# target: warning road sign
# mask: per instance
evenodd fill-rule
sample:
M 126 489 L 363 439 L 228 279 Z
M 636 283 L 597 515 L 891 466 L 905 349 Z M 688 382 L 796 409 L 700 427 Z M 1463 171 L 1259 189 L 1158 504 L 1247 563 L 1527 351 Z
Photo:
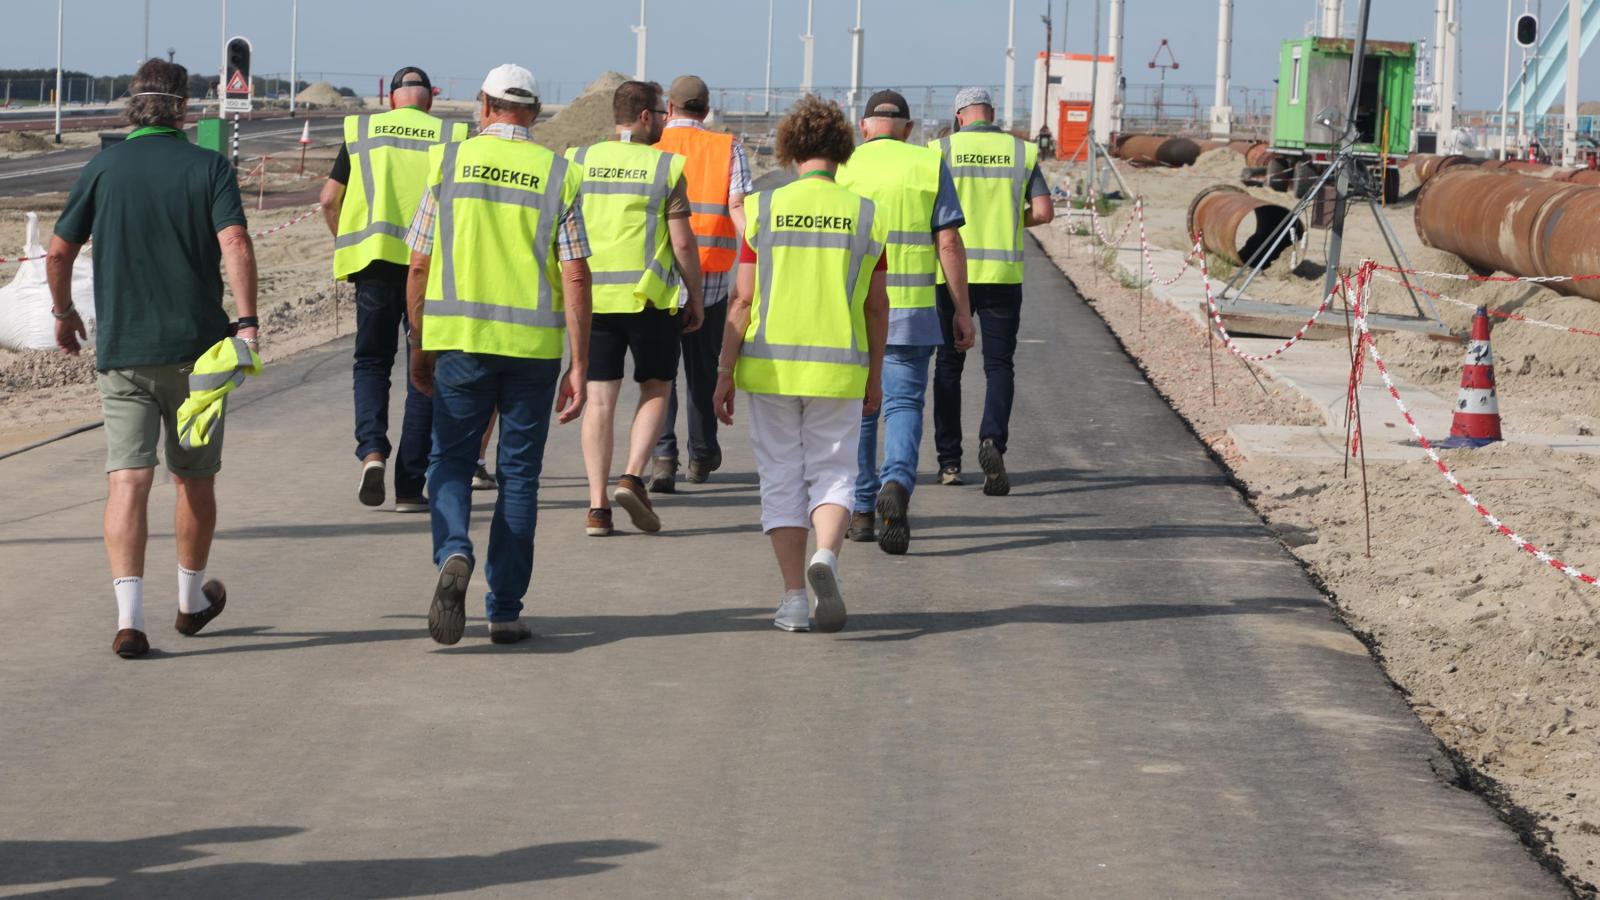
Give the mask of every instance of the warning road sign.
M 242 72 L 235 70 L 232 74 L 227 87 L 227 92 L 231 94 L 249 94 L 249 87 Z

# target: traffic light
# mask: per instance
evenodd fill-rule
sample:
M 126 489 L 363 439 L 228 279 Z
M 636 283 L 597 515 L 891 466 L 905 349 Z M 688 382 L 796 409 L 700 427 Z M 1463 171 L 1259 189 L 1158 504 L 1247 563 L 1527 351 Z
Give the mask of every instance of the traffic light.
M 247 94 L 250 81 L 251 49 L 250 41 L 241 37 L 235 37 L 228 42 L 226 53 L 229 87 L 233 90 L 238 91 L 237 85 L 240 81 L 246 86 L 244 90 Z M 238 79 L 234 78 L 237 71 Z
M 1535 15 L 1525 14 L 1518 17 L 1515 24 L 1515 37 L 1518 44 L 1524 48 L 1530 48 L 1538 44 L 1539 34 L 1539 26 L 1538 19 Z

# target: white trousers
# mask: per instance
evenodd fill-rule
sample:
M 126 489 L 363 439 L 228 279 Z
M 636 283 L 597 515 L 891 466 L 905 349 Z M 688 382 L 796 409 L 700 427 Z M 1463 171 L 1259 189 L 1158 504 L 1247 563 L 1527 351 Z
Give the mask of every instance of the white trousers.
M 783 527 L 811 528 L 810 514 L 819 506 L 833 504 L 849 510 L 853 505 L 863 401 L 745 393 L 749 407 L 751 438 L 758 468 L 762 505 L 762 526 L 765 533 Z

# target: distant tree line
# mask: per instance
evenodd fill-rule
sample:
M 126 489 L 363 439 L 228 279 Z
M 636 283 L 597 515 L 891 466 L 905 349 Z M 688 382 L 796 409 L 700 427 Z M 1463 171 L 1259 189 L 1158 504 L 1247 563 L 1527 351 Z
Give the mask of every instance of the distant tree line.
M 79 70 L 62 70 L 63 101 L 73 103 L 95 100 L 108 101 L 127 96 L 133 75 L 95 76 Z M 21 102 L 43 102 L 55 87 L 56 69 L 0 69 L 0 105 L 8 98 Z M 198 73 L 191 69 L 189 87 L 190 98 L 201 99 L 214 95 L 217 79 L 216 72 Z M 256 97 L 285 94 L 288 90 L 287 79 L 252 77 L 253 89 Z M 299 78 L 293 91 L 297 94 L 308 86 L 310 82 Z M 357 96 L 350 88 L 337 88 L 341 94 L 348 97 Z

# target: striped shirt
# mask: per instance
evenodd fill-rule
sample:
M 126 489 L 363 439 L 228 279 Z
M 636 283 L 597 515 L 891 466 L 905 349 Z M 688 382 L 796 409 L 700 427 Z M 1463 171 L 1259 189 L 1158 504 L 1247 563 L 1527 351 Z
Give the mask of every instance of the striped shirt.
M 405 239 L 406 244 L 417 253 L 431 256 L 436 229 L 438 209 L 436 192 L 431 190 L 424 193 Z M 560 221 L 557 238 L 559 257 L 563 262 L 587 258 L 591 255 L 581 211 L 576 203 L 567 209 Z M 479 135 L 490 135 L 512 140 L 531 141 L 530 131 L 526 128 L 497 122 L 482 129 Z
M 754 193 L 754 186 L 747 154 L 739 140 L 735 138 L 731 155 L 729 189 L 730 196 L 744 196 Z M 725 272 L 704 274 L 703 303 L 708 307 L 727 299 L 730 287 L 736 271 L 736 267 Z M 702 121 L 688 117 L 670 119 L 665 128 L 690 128 L 707 131 Z

